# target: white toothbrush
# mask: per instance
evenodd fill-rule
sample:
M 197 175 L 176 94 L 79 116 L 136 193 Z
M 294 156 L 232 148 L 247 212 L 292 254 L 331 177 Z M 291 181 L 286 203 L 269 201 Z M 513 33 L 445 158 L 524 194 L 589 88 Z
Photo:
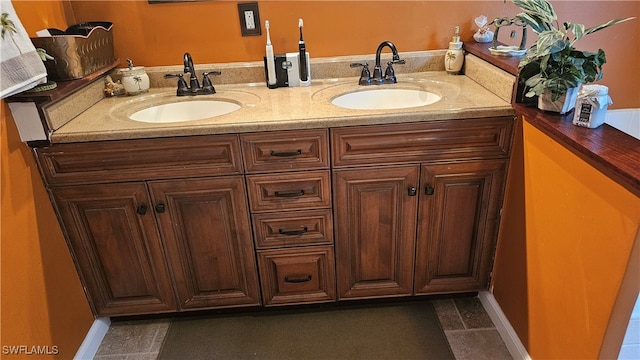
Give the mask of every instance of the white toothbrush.
M 267 36 L 266 45 L 266 53 L 267 77 L 267 81 L 268 85 L 275 85 L 277 81 L 276 77 L 275 66 L 275 62 L 272 44 L 271 45 L 270 34 L 269 29 L 270 29 L 268 19 L 265 22 L 265 27 Z

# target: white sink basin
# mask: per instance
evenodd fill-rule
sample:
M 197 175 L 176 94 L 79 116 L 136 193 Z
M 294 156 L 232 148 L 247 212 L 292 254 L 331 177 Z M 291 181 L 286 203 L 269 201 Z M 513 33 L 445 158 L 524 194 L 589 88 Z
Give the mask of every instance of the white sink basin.
M 337 97 L 332 100 L 332 104 L 343 108 L 363 110 L 380 109 L 397 109 L 417 107 L 433 104 L 441 99 L 441 96 L 427 91 L 410 89 L 372 89 L 344 94 Z
M 199 120 L 224 115 L 240 109 L 241 106 L 233 102 L 214 100 L 196 100 L 192 101 L 175 102 L 153 106 L 136 112 L 129 117 L 132 120 L 150 123 L 167 123 L 188 121 Z

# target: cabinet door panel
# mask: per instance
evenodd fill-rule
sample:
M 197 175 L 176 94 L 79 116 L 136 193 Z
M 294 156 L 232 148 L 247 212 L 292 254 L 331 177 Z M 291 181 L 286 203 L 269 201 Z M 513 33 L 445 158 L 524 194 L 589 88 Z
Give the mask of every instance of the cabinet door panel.
M 260 299 L 253 243 L 251 235 L 243 177 L 216 178 L 151 182 L 150 187 L 155 206 L 164 205 L 166 212 L 157 213 L 162 235 L 166 243 L 168 256 L 171 264 L 182 309 L 215 307 L 260 305 Z
M 335 202 L 336 245 L 338 289 L 340 299 L 410 295 L 412 291 L 414 249 L 418 196 L 409 196 L 409 189 L 418 185 L 418 175 L 419 171 L 417 166 L 343 170 L 334 172 Z
M 149 212 L 142 214 L 144 207 L 150 204 L 145 184 L 140 183 L 77 186 L 72 188 L 55 188 L 52 192 L 61 217 L 67 231 L 71 246 L 96 314 L 100 316 L 126 315 L 170 311 L 176 311 L 175 300 L 153 214 Z
M 503 189 L 506 160 L 423 166 L 421 180 L 423 186 L 420 205 L 416 263 L 416 274 L 415 285 L 416 293 L 426 293 L 482 290 L 486 288 L 496 234 L 501 195 Z M 430 191 L 424 190 L 431 187 Z

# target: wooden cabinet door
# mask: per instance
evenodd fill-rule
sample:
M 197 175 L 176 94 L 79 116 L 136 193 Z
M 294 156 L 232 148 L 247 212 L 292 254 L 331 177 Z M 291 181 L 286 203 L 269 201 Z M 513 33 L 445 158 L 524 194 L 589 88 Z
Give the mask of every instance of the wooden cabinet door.
M 433 293 L 475 291 L 486 289 L 491 265 L 491 261 L 496 235 L 505 174 L 506 160 L 486 161 L 422 166 L 418 237 L 416 248 L 415 293 Z
M 340 299 L 399 296 L 412 294 L 414 258 L 418 197 L 415 193 L 418 184 L 419 166 L 360 168 L 348 170 L 338 170 L 334 172 L 334 188 L 336 236 L 335 238 L 338 294 Z
M 251 234 L 244 178 L 240 176 L 227 177 L 180 180 L 154 181 L 149 184 L 156 213 L 174 276 L 181 309 L 261 305 L 254 248 Z
M 150 203 L 145 183 L 122 183 L 118 184 L 90 185 L 55 188 L 52 193 L 69 240 L 77 264 L 95 312 L 99 316 L 113 316 L 173 311 L 177 310 L 170 277 L 164 257 L 153 213 L 149 208 Z

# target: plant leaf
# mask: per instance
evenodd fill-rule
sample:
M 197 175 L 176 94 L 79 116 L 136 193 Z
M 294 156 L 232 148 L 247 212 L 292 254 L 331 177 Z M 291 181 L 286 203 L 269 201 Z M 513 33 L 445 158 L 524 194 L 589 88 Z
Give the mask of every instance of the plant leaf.
M 513 0 L 514 4 L 523 10 L 525 12 L 514 16 L 530 26 L 534 32 L 539 33 L 553 29 L 553 22 L 558 19 L 552 7 L 546 0 Z
M 557 19 L 557 17 L 551 4 L 544 0 L 513 0 L 514 4 L 520 8 L 526 13 L 530 15 L 539 17 L 539 19 L 547 23 L 551 23 Z
M 564 25 L 566 30 L 567 30 L 571 31 L 574 35 L 574 40 L 570 43 L 572 44 L 583 36 L 585 32 L 585 26 L 582 24 L 577 24 L 569 22 L 565 22 Z
M 620 19 L 615 19 L 603 24 L 589 28 L 585 30 L 585 35 L 593 33 L 611 26 L 617 24 L 628 21 L 636 18 L 634 17 L 628 17 L 630 18 Z
M 559 52 L 565 49 L 567 44 L 564 40 L 564 35 L 561 31 L 555 30 L 551 30 L 549 31 L 545 31 L 539 34 L 539 36 L 536 42 L 536 49 L 535 56 L 542 56 Z

